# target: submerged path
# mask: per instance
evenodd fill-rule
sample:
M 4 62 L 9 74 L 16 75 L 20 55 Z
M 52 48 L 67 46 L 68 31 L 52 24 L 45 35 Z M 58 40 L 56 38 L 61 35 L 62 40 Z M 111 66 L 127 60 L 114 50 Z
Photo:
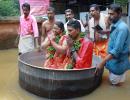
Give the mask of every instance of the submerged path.
M 18 81 L 18 75 L 17 58 L 17 49 L 11 49 L 7 50 L 0 50 L 0 100 L 49 100 L 44 98 L 36 96 L 26 91 L 19 86 Z M 129 100 L 130 98 L 130 71 L 127 72 L 126 81 L 123 86 L 119 87 L 114 87 L 110 85 L 109 84 L 107 80 L 108 80 L 108 72 L 106 69 L 103 76 L 103 81 L 100 87 L 95 90 L 95 91 L 90 94 L 83 97 L 82 97 L 71 99 L 69 100 Z

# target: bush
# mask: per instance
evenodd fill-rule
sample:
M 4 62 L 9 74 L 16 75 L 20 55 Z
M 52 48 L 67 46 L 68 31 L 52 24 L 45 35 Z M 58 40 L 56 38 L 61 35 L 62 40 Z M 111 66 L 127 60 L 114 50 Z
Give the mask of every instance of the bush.
M 0 0 L 0 16 L 18 16 L 19 14 L 19 5 L 18 0 Z
M 115 0 L 115 3 L 117 3 L 121 5 L 126 5 L 128 2 L 128 0 Z

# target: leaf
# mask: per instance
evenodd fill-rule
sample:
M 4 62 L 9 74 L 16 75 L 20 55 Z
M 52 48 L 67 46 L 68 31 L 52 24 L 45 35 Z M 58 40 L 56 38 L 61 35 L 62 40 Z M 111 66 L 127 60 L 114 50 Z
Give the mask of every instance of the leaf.
M 58 44 L 61 37 L 60 35 L 57 35 L 55 39 L 55 42 Z
M 86 34 L 81 32 L 80 35 L 81 38 L 84 38 Z
M 53 46 L 49 46 L 47 49 L 49 51 L 55 51 L 55 48 Z
M 81 45 L 80 41 L 75 41 L 73 47 L 77 52 L 79 50 Z
M 16 16 L 20 14 L 19 11 L 19 5 L 18 0 L 0 0 L 0 16 Z
M 73 65 L 72 64 L 68 64 L 66 68 L 67 69 L 73 69 Z
M 49 59 L 51 59 L 55 56 L 52 54 L 51 54 L 49 55 Z

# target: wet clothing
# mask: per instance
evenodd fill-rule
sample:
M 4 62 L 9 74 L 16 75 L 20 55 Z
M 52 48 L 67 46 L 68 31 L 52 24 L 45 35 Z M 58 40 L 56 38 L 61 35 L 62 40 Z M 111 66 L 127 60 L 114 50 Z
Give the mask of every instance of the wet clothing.
M 126 77 L 126 73 L 120 74 L 122 75 L 117 75 L 110 72 L 109 75 L 109 79 L 111 83 L 111 84 L 115 85 L 119 83 L 125 82 Z
M 111 72 L 117 75 L 121 75 L 122 74 L 129 69 L 130 69 L 130 62 L 128 54 L 130 49 L 129 50 L 130 44 L 130 33 L 128 29 L 128 27 L 122 20 L 118 20 L 118 22 L 116 22 L 116 23 L 112 25 L 111 30 L 109 41 L 108 48 L 108 53 L 113 55 L 113 59 L 110 60 L 106 62 L 106 68 Z

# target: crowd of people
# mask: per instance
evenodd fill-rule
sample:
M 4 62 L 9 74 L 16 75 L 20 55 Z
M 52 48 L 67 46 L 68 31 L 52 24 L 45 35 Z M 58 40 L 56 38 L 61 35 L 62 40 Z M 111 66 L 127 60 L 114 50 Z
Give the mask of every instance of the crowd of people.
M 30 6 L 27 2 L 22 5 L 23 14 L 20 18 L 19 34 L 20 38 L 18 47 L 19 49 L 19 55 L 24 53 L 29 52 L 37 48 L 45 51 L 46 53 L 45 57 L 46 59 L 43 65 L 44 68 L 57 69 L 79 69 L 88 68 L 92 67 L 92 61 L 93 55 L 96 55 L 102 58 L 102 62 L 98 65 L 97 64 L 95 74 L 97 74 L 101 71 L 104 66 L 109 70 L 109 79 L 111 83 L 112 84 L 116 85 L 121 83 L 125 81 L 125 74 L 128 69 L 130 69 L 130 62 L 129 58 L 130 46 L 130 34 L 128 26 L 125 24 L 121 18 L 122 13 L 122 9 L 120 5 L 116 4 L 111 4 L 108 9 L 108 14 L 105 14 L 101 12 L 99 6 L 95 4 L 90 5 L 90 19 L 88 20 L 87 29 L 88 31 L 86 33 L 86 29 L 83 24 L 80 20 L 74 18 L 74 13 L 72 9 L 69 9 L 65 10 L 65 16 L 67 20 L 65 24 L 61 21 L 57 21 L 55 18 L 55 10 L 52 6 L 47 9 L 47 15 L 48 19 L 42 23 L 42 33 L 41 40 L 40 44 L 38 44 L 38 40 L 39 36 L 37 24 L 36 20 L 34 16 L 30 14 Z

